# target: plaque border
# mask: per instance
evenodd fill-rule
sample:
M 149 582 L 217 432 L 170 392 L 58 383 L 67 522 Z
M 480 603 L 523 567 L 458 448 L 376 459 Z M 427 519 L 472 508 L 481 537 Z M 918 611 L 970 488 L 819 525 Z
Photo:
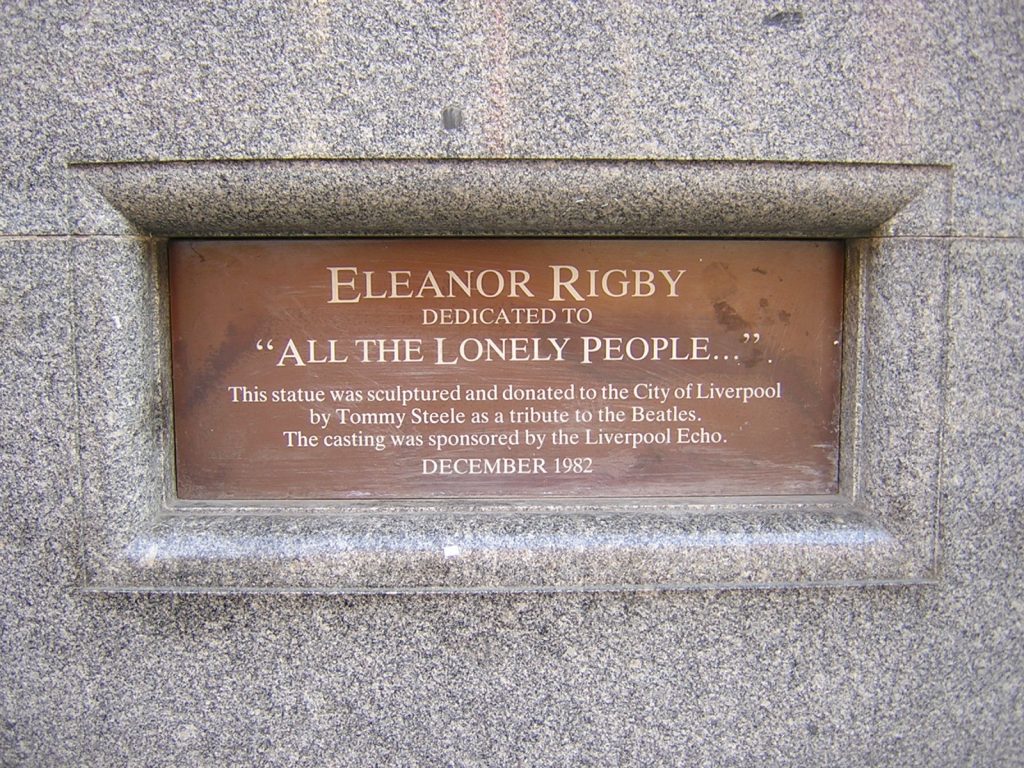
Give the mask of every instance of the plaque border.
M 934 583 L 939 577 L 941 473 L 946 355 L 951 172 L 948 166 L 821 163 L 538 160 L 285 160 L 277 161 L 190 161 L 72 164 L 78 191 L 69 198 L 69 216 L 93 236 L 73 243 L 81 531 L 80 588 L 107 592 L 283 592 L 362 593 L 623 590 Z M 587 500 L 583 501 L 478 499 L 334 502 L 181 502 L 173 494 L 165 251 L 168 237 L 385 236 L 684 237 L 842 239 L 847 245 L 839 494 L 834 496 Z

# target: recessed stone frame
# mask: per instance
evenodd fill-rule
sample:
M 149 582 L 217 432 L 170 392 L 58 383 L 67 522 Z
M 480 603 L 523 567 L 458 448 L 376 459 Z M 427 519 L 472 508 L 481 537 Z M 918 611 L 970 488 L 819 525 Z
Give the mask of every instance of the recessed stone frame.
M 75 336 L 81 481 L 82 589 L 99 591 L 380 593 L 629 590 L 931 583 L 939 577 L 939 513 L 945 388 L 951 173 L 945 166 L 719 161 L 497 160 L 283 160 L 279 161 L 190 161 L 72 164 L 79 186 L 68 211 L 82 236 L 73 239 Z M 835 496 L 650 499 L 595 501 L 446 500 L 279 503 L 181 502 L 174 497 L 165 264 L 168 237 L 335 237 L 368 236 L 562 236 L 843 239 L 847 244 L 840 490 Z

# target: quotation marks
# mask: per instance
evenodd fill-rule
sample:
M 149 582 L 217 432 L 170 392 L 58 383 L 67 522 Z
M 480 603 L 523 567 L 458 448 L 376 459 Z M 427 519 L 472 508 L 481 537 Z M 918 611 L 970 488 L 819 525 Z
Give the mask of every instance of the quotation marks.
M 741 342 L 744 344 L 758 344 L 762 338 L 760 332 L 746 332 L 741 335 Z M 710 358 L 713 360 L 733 361 L 740 362 L 740 355 L 714 355 Z M 762 360 L 762 355 L 759 351 L 755 351 L 751 359 L 747 364 L 750 365 Z M 770 358 L 766 360 L 770 364 L 774 362 Z
M 274 348 L 272 339 L 267 339 L 265 343 L 263 339 L 259 339 L 256 343 L 256 349 L 259 351 L 273 351 Z

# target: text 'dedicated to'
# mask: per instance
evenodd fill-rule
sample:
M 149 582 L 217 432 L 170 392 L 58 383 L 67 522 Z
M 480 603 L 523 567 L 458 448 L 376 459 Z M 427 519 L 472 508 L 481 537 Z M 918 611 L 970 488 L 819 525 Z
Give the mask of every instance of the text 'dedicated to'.
M 594 498 L 828 494 L 837 492 L 844 248 L 839 242 L 527 239 L 174 240 L 168 249 L 177 494 L 184 499 Z

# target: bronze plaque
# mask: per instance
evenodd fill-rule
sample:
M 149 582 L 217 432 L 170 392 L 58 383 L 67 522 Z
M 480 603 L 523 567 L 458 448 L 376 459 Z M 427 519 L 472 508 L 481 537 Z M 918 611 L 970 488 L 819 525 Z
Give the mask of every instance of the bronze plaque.
M 465 497 L 651 497 L 836 493 L 838 479 L 838 423 L 844 255 L 839 242 L 532 239 L 179 240 L 170 245 L 169 266 L 177 489 L 181 499 L 329 499 Z

